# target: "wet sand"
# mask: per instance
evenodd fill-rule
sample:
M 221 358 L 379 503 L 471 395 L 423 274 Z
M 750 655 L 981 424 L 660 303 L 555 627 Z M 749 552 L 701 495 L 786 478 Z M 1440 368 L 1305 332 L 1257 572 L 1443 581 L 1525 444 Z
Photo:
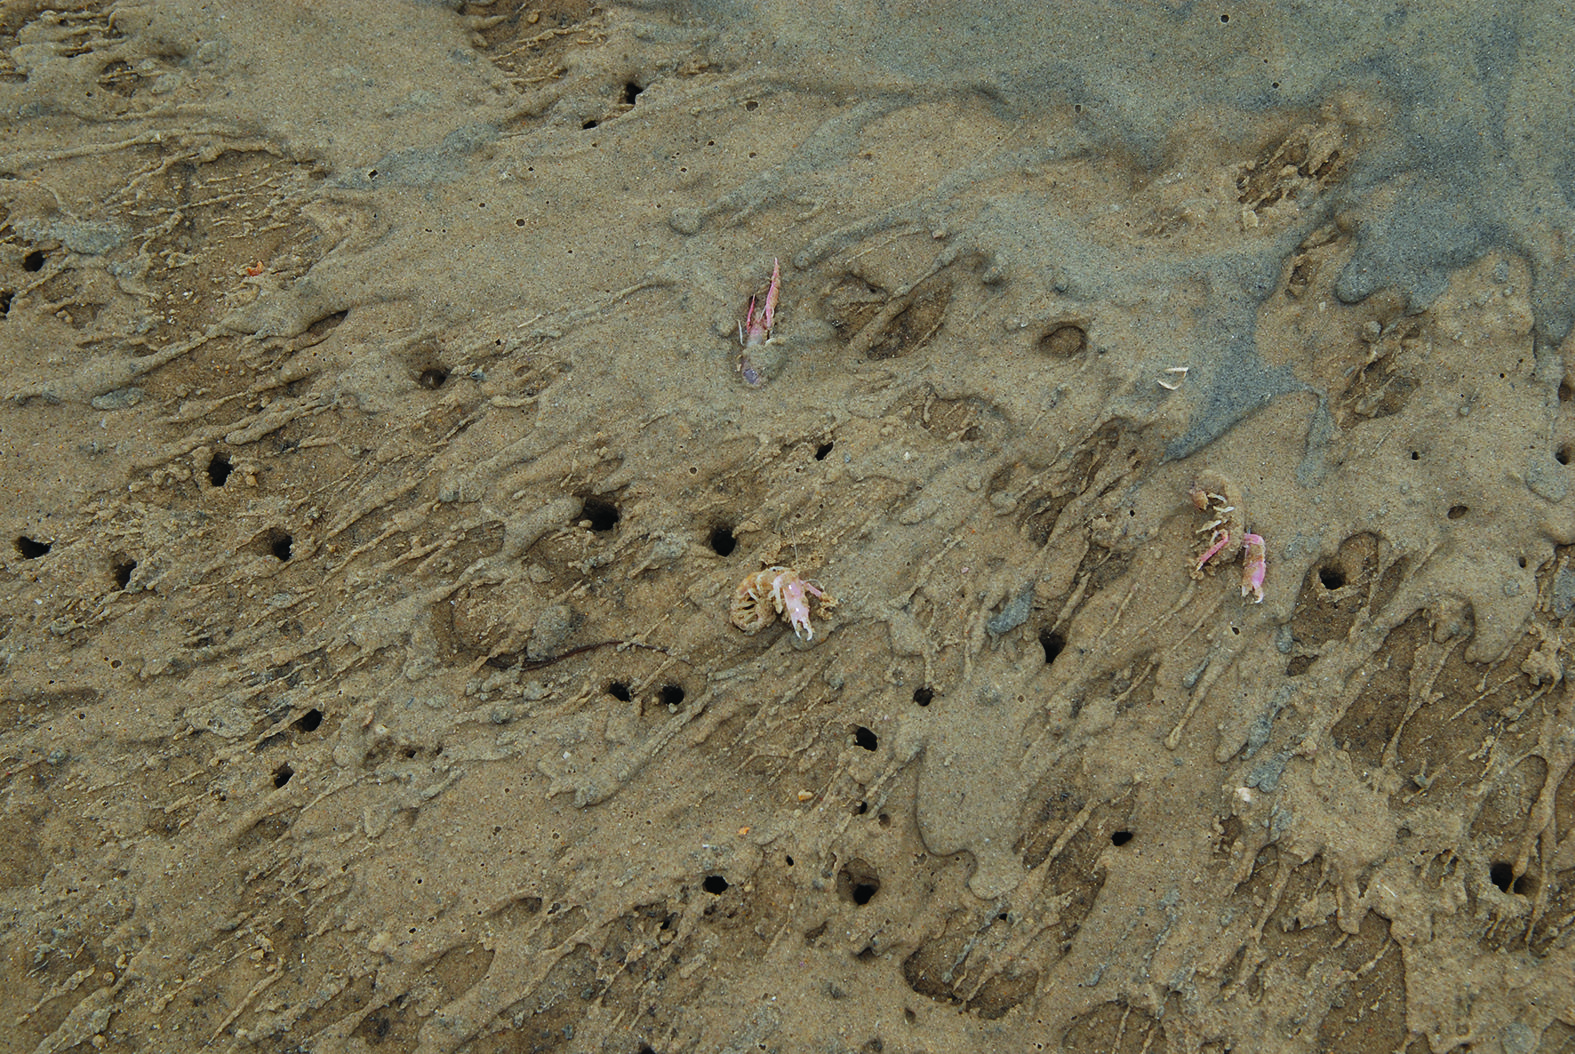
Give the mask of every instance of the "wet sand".
M 1561 647 L 1575 604 L 1572 204 L 1570 31 L 1554 5 L 1355 16 L 1336 6 L 1099 7 L 837 4 L 203 4 L 173 1 L 0 8 L 0 481 L 6 495 L 0 578 L 0 1048 L 24 1050 L 578 1051 L 1567 1052 L 1575 1049 L 1575 717 Z M 729 618 L 740 583 L 764 567 L 788 567 L 837 601 L 810 603 L 811 640 L 778 619 L 747 635 Z M 769 342 L 747 349 L 759 386 L 740 376 L 739 324 L 779 263 L 783 281 Z M 1249 531 L 1267 555 L 1261 604 L 1251 595 Z

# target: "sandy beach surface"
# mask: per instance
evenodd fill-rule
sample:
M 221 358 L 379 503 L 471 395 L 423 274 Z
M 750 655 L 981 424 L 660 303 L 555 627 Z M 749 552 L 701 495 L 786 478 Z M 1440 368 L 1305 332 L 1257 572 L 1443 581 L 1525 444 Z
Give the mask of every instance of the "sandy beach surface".
M 1562 634 L 1575 634 L 1575 138 L 1575 22 L 1561 5 L 795 2 L 4 0 L 0 18 L 0 1050 L 29 1052 L 1073 1052 L 1077 1054 L 1570 1054 L 1575 1048 L 1575 719 Z

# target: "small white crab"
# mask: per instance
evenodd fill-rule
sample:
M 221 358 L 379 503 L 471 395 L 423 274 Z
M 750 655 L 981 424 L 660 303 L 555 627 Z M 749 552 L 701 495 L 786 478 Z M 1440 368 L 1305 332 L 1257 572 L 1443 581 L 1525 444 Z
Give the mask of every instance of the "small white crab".
M 744 633 L 753 635 L 770 623 L 778 615 L 785 617 L 792 625 L 796 636 L 805 641 L 813 640 L 814 633 L 810 623 L 809 596 L 815 596 L 823 614 L 836 605 L 836 600 L 812 582 L 802 579 L 796 570 L 785 566 L 773 566 L 746 576 L 737 589 L 731 605 L 731 621 Z

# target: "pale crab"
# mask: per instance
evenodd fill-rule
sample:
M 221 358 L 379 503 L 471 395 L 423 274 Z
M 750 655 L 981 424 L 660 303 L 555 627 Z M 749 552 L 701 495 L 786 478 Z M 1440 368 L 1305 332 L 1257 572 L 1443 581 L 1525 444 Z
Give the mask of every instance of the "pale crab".
M 1205 569 L 1229 563 L 1240 553 L 1243 559 L 1241 593 L 1244 598 L 1251 594 L 1256 604 L 1264 600 L 1263 587 L 1266 575 L 1266 543 L 1262 536 L 1246 530 L 1244 517 L 1240 510 L 1240 495 L 1235 485 L 1218 477 L 1211 477 L 1199 481 L 1189 491 L 1189 498 L 1197 509 L 1210 514 L 1210 520 L 1197 529 L 1197 533 L 1209 533 L 1209 539 L 1205 548 L 1197 557 L 1192 572 L 1193 578 L 1202 578 Z
M 749 387 L 759 387 L 767 380 L 765 366 L 752 360 L 750 351 L 770 341 L 779 297 L 781 279 L 779 262 L 774 259 L 772 276 L 766 293 L 759 301 L 760 310 L 757 315 L 757 297 L 751 297 L 744 320 L 739 324 L 739 341 L 742 348 L 737 366 L 743 379 Z
M 798 639 L 812 641 L 815 633 L 810 623 L 809 596 L 816 597 L 823 615 L 836 605 L 837 601 L 814 583 L 803 579 L 795 569 L 778 565 L 747 575 L 736 590 L 731 607 L 731 619 L 734 625 L 748 635 L 756 634 L 780 615 L 790 622 Z

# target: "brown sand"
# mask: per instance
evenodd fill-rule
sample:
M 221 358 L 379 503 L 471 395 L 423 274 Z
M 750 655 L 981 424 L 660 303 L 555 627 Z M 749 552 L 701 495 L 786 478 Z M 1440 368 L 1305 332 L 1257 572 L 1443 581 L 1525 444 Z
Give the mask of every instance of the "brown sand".
M 1094 134 L 1072 88 L 1039 107 L 976 79 L 914 73 L 915 59 L 968 16 L 921 5 L 599 10 L 573 0 L 515 5 L 26 2 L 1 6 L 0 478 L 7 499 L 0 611 L 0 1048 L 22 1051 L 596 1051 L 1555 1052 L 1575 1050 L 1575 735 L 1561 643 L 1575 605 L 1572 381 L 1557 310 L 1556 237 L 1482 238 L 1440 264 L 1403 237 L 1427 180 L 1382 166 L 1413 112 L 1362 86 L 1253 110 L 1195 92 Z M 738 582 L 779 563 L 821 583 L 840 601 L 803 643 L 781 622 L 746 637 L 727 618 Z M 783 298 L 760 389 L 740 383 L 735 325 L 779 258 Z M 1237 541 L 1199 577 L 1188 573 L 1209 536 L 1187 493 L 1197 483 L 1227 499 Z M 1267 539 L 1265 601 L 1241 597 L 1241 526 Z M 1282 40 L 1263 9 L 1265 24 L 1240 64 L 1254 78 Z M 1212 9 L 1163 46 L 1185 54 L 1225 23 Z M 911 33 L 869 60 L 857 41 L 906 16 Z

